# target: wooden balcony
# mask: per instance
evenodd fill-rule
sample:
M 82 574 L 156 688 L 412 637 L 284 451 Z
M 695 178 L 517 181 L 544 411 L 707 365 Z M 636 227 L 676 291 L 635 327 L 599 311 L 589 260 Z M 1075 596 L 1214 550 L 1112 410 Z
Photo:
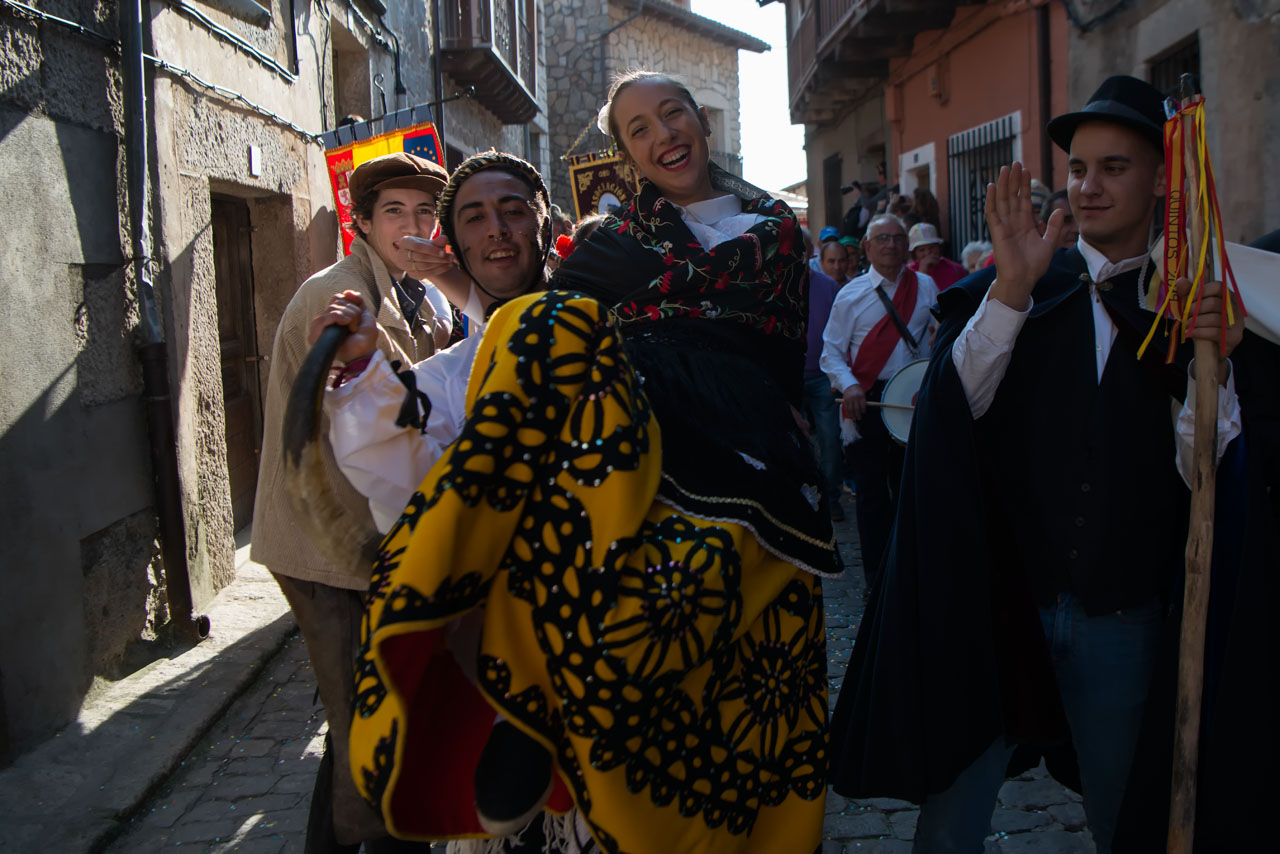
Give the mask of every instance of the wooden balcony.
M 441 4 L 441 53 L 443 70 L 461 85 L 474 85 L 477 100 L 506 124 L 522 124 L 532 119 L 537 112 L 535 63 L 536 59 L 535 12 L 532 0 L 444 0 Z
M 837 120 L 860 101 L 881 86 L 888 75 L 889 59 L 909 55 L 915 35 L 926 30 L 944 28 L 950 23 L 960 2 L 956 0 L 813 0 L 788 43 L 789 82 L 791 117 L 794 123 L 822 124 Z

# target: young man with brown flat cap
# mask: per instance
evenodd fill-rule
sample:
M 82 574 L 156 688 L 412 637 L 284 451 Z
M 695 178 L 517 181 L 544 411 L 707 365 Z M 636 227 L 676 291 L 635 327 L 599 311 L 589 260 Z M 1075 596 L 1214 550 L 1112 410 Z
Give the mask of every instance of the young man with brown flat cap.
M 306 643 L 329 726 L 326 750 L 314 790 L 305 851 L 309 854 L 357 851 L 363 842 L 368 852 L 400 843 L 383 841 L 387 834 L 379 815 L 359 795 L 348 771 L 347 735 L 353 698 L 352 671 L 359 639 L 359 624 L 372 567 L 354 546 L 348 554 L 329 554 L 306 535 L 307 525 L 299 520 L 285 488 L 281 443 L 282 421 L 290 389 L 307 351 L 308 325 L 338 291 L 356 291 L 375 312 L 378 351 L 406 365 L 423 360 L 447 343 L 452 321 L 437 314 L 422 283 L 407 275 L 408 257 L 402 241 L 406 235 L 429 239 L 436 227 L 436 201 L 449 175 L 434 162 L 405 153 L 395 153 L 364 162 L 353 171 L 349 184 L 354 232 L 349 255 L 301 284 L 280 320 L 273 349 L 265 408 L 263 449 L 255 510 L 251 557 L 271 570 L 290 604 Z M 377 532 L 365 500 L 340 472 L 327 441 L 323 444 L 324 471 L 339 502 L 373 535 Z
M 1029 175 L 1015 162 L 988 189 L 986 213 L 995 247 L 996 266 L 939 295 L 940 331 L 918 404 L 883 585 L 862 626 L 832 722 L 833 788 L 851 797 L 892 796 L 922 802 L 914 851 L 982 853 L 996 796 L 1007 774 L 1045 757 L 1054 776 L 1080 790 L 1098 852 L 1163 849 L 1173 701 L 1163 690 L 1174 644 L 1188 520 L 1193 384 L 1189 378 L 1190 342 L 1178 346 L 1173 364 L 1164 364 L 1168 340 L 1160 335 L 1140 361 L 1136 350 L 1155 319 L 1145 300 L 1154 272 L 1150 257 L 1154 219 L 1165 191 L 1162 96 L 1146 82 L 1112 76 L 1081 111 L 1051 120 L 1047 132 L 1069 155 L 1069 198 L 1081 235 L 1073 248 L 1059 249 L 1062 213 L 1054 212 L 1041 236 L 1033 217 Z M 1218 454 L 1240 455 L 1241 412 L 1228 359 L 1223 359 L 1218 400 Z M 1208 282 L 1190 337 L 1218 340 L 1224 313 L 1221 284 Z M 1265 560 L 1237 560 L 1236 589 L 1243 592 Z M 1234 655 L 1260 651 L 1226 631 L 1216 637 Z M 1242 340 L 1240 312 L 1226 329 L 1225 356 Z M 1206 719 L 1227 720 L 1241 707 L 1234 697 Z M 1139 805 L 1137 794 L 1164 773 L 1156 796 Z M 1220 476 L 1219 502 L 1237 489 Z M 1247 551 L 1247 537 L 1223 537 Z M 1217 732 L 1206 729 L 1208 750 Z
M 346 325 L 351 333 L 336 352 L 336 360 L 348 365 L 337 386 L 325 393 L 325 408 L 330 420 L 329 441 L 342 471 L 365 497 L 379 530 L 386 531 L 398 520 L 428 472 L 460 434 L 467 417 L 466 390 L 482 337 L 479 332 L 413 366 L 415 405 L 422 403 L 421 427 L 406 426 L 401 416 L 406 389 L 384 356 L 374 350 L 375 319 L 356 293 L 335 293 L 328 309 L 313 320 L 310 338 L 315 341 L 327 325 Z M 510 154 L 490 150 L 472 156 L 457 167 L 439 198 L 440 235 L 435 241 L 405 240 L 411 250 L 410 269 L 441 286 L 477 324 L 503 302 L 546 287 L 545 270 L 554 228 L 545 184 L 534 166 Z M 458 831 L 460 835 L 485 832 L 507 839 L 474 842 L 475 847 L 521 853 L 546 851 L 541 805 L 551 773 L 551 756 L 533 740 L 519 734 L 509 722 L 495 723 L 492 773 L 475 775 L 477 822 Z M 376 749 L 366 744 L 366 749 L 353 748 L 357 778 L 368 782 Z M 398 815 L 393 826 L 413 836 L 412 824 L 430 811 L 426 804 L 410 807 L 411 819 Z M 445 772 L 419 764 L 403 774 L 434 779 Z M 372 729 L 359 714 L 352 725 L 355 745 Z M 463 644 L 458 655 L 469 667 L 476 652 Z M 564 834 L 579 833 L 572 815 L 561 822 Z M 454 697 L 443 683 L 434 690 Z

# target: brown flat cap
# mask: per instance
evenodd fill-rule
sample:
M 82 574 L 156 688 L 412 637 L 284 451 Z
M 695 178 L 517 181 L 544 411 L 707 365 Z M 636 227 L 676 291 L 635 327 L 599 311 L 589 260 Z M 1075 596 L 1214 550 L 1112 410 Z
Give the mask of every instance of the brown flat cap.
M 437 196 L 448 181 L 448 174 L 443 167 L 430 160 L 402 152 L 398 152 L 371 159 L 362 163 L 350 174 L 348 186 L 352 200 L 357 200 L 370 191 L 397 188 L 415 189 Z

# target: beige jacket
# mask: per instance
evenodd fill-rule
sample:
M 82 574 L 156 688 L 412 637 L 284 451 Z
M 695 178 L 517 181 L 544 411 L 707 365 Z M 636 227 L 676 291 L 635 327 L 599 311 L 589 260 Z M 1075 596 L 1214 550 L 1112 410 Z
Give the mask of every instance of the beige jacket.
M 416 334 L 410 330 L 393 291 L 391 277 L 381 259 L 362 238 L 353 239 L 350 255 L 302 283 L 287 307 L 276 331 L 264 409 L 264 432 L 253 524 L 251 558 L 278 574 L 346 589 L 364 590 L 368 584 L 371 567 L 353 552 L 351 559 L 335 566 L 306 537 L 283 486 L 282 422 L 289 391 L 298 370 L 309 349 L 306 341 L 310 321 L 324 310 L 335 293 L 348 289 L 360 292 L 371 310 L 375 307 L 380 333 L 379 347 L 389 359 L 399 359 L 405 367 L 425 359 L 448 342 L 451 319 L 436 317 L 428 301 L 420 308 L 421 323 Z M 363 520 L 372 537 L 378 535 L 366 501 L 341 474 L 328 445 L 328 419 L 321 423 L 326 468 L 338 500 L 355 518 Z

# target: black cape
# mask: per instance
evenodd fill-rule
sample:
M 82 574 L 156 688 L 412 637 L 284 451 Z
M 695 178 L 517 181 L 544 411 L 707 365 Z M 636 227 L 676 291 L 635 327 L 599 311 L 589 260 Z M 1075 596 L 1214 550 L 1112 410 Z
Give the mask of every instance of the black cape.
M 990 492 L 989 469 L 1003 461 L 991 456 L 974 421 L 950 355 L 954 341 L 984 297 L 996 272 L 987 268 L 940 294 L 938 310 L 941 324 L 917 408 L 906 455 L 898 515 L 882 575 L 860 630 L 832 720 L 833 789 L 851 797 L 891 796 L 917 802 L 944 789 L 998 736 L 1020 745 L 1011 773 L 1045 756 L 1052 774 L 1078 789 L 1077 772 L 1036 606 L 1021 566 L 1008 549 Z M 1260 609 L 1275 601 L 1278 560 L 1274 530 L 1257 467 L 1246 460 L 1251 426 L 1246 413 L 1245 431 L 1220 464 L 1199 806 L 1198 851 L 1275 850 L 1262 809 L 1276 798 L 1274 710 L 1265 700 L 1278 677 L 1277 644 Z M 1164 851 L 1181 591 L 1175 592 L 1147 707 L 1148 713 L 1116 841 L 1116 851 Z M 1084 260 L 1074 250 L 1060 252 L 1034 292 L 1033 319 L 1053 312 L 1080 286 Z M 1133 357 L 1137 347 L 1124 328 L 1145 330 L 1152 317 L 1132 303 L 1107 304 L 1121 329 L 1112 358 Z M 1169 384 L 1180 380 L 1185 393 L 1185 367 L 1169 366 Z M 1023 336 L 1014 350 L 1043 357 Z M 1233 357 L 1260 344 L 1251 338 Z

